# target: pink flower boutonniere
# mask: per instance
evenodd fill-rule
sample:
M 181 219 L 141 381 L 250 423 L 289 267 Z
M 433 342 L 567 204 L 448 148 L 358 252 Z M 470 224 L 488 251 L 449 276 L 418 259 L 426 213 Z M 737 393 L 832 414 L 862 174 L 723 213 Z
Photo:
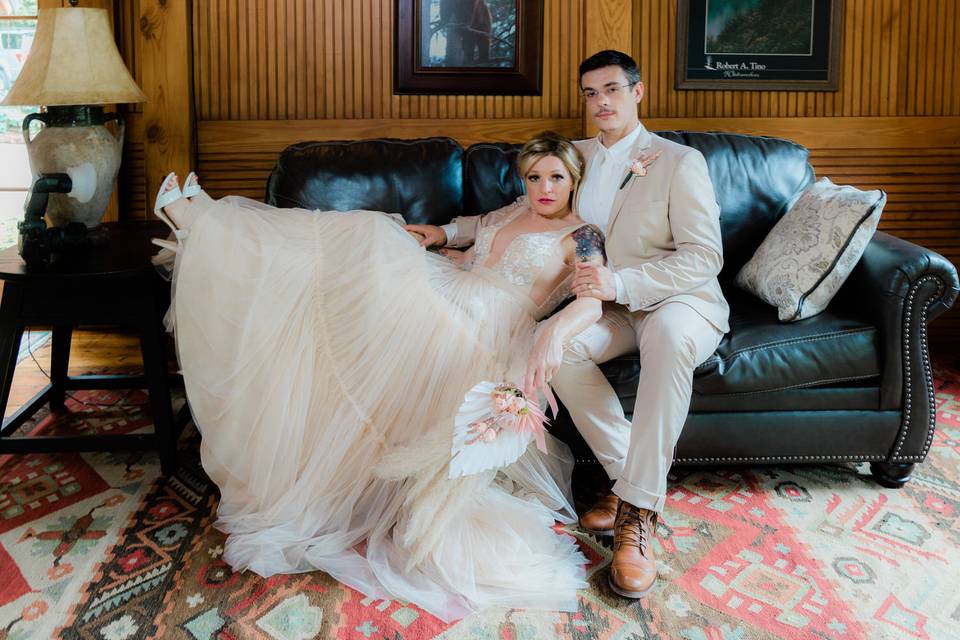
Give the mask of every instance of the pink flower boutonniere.
M 630 166 L 630 171 L 625 177 L 619 188 L 621 191 L 633 177 L 643 177 L 647 175 L 647 168 L 661 155 L 662 151 L 658 151 L 648 156 L 640 156 L 633 161 Z

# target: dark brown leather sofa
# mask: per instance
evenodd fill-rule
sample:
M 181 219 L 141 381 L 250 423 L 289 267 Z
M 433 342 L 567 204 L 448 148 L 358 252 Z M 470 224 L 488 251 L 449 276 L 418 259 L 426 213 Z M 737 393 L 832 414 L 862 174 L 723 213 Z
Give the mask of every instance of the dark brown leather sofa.
M 806 148 L 786 140 L 743 135 L 663 131 L 665 137 L 701 150 L 706 158 L 721 209 L 725 265 L 720 277 L 731 308 L 731 330 L 714 354 L 696 370 L 691 409 L 674 457 L 677 464 L 698 465 L 870 462 L 873 475 L 882 486 L 902 486 L 930 448 L 935 424 L 934 393 L 926 336 L 928 322 L 953 305 L 958 293 L 957 271 L 945 257 L 879 231 L 846 283 L 823 314 L 791 324 L 778 323 L 776 310 L 730 283 L 778 219 L 814 178 Z M 523 191 L 513 166 L 518 144 L 478 144 L 465 149 L 448 137 L 413 140 L 389 139 L 298 143 L 282 152 L 268 182 L 266 201 L 274 206 L 329 210 L 368 209 L 402 213 L 409 222 L 443 224 L 456 215 L 487 212 L 510 202 Z M 632 412 L 640 362 L 638 356 L 627 356 L 603 365 L 628 414 Z M 591 457 L 562 412 L 555 425 L 582 461 Z

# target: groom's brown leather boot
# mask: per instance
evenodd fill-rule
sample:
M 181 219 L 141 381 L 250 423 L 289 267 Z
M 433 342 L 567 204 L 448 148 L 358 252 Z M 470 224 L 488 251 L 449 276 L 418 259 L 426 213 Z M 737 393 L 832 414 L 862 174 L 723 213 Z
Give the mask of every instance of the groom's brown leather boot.
M 649 510 L 640 508 L 621 500 L 619 505 L 615 525 L 613 555 L 609 577 L 609 584 L 615 593 L 628 598 L 642 598 L 652 590 L 657 578 L 657 568 L 652 548 L 652 539 L 656 531 L 657 513 Z
M 580 526 L 583 530 L 598 536 L 612 536 L 617 513 L 618 505 L 620 501 L 618 497 L 611 493 L 595 503 L 593 507 L 581 516 L 579 520 Z

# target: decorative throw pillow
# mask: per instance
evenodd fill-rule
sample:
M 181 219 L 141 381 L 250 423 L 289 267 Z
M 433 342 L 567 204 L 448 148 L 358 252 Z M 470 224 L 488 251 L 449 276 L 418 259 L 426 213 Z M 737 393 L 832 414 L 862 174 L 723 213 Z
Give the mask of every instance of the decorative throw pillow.
M 779 321 L 790 322 L 807 318 L 822 312 L 846 279 L 862 255 L 877 227 L 887 196 L 882 190 L 862 191 L 853 187 L 834 185 L 828 178 L 821 178 L 804 192 L 789 211 L 780 219 L 736 277 L 736 284 L 778 308 Z

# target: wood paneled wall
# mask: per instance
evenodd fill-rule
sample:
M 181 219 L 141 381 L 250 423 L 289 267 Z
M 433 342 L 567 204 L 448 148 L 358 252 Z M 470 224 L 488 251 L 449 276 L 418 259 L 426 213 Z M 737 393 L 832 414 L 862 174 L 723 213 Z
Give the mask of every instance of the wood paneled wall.
M 585 55 L 609 46 L 627 48 L 638 59 L 648 89 L 640 114 L 650 129 L 722 130 L 788 137 L 808 146 L 817 174 L 865 188 L 883 187 L 890 195 L 880 228 L 935 249 L 960 264 L 960 61 L 954 60 L 960 33 L 960 8 L 955 0 L 844 0 L 841 76 L 838 92 L 682 91 L 674 90 L 677 0 L 544 0 L 543 97 L 399 96 L 392 93 L 394 0 L 194 0 L 183 23 L 166 27 L 183 30 L 192 57 L 176 71 L 192 79 L 193 97 L 172 105 L 194 113 L 194 165 L 213 194 L 237 193 L 259 199 L 278 152 L 289 143 L 307 139 L 349 139 L 357 137 L 451 135 L 466 144 L 482 140 L 521 140 L 547 127 L 575 136 L 590 132 L 576 90 L 576 66 Z M 150 167 L 148 129 L 133 110 L 126 157 L 123 199 L 128 216 L 146 217 L 146 184 L 157 183 L 164 167 Z M 137 80 L 143 79 L 145 3 L 160 0 L 119 0 L 118 16 L 125 54 Z M 934 324 L 933 338 L 960 344 L 960 310 L 955 310 Z
M 356 0 L 352 2 L 307 2 L 303 0 L 215 0 L 193 3 L 194 80 L 198 129 L 198 166 L 206 182 L 214 193 L 232 192 L 262 198 L 266 175 L 278 154 L 287 144 L 307 139 L 335 139 L 384 136 L 403 137 L 450 135 L 467 144 L 483 140 L 522 140 L 537 130 L 551 128 L 575 136 L 581 129 L 580 99 L 576 89 L 575 69 L 583 49 L 583 0 L 545 2 L 543 96 L 400 96 L 392 93 L 394 0 Z
M 151 216 L 152 202 L 147 194 L 153 192 L 164 176 L 172 170 L 184 175 L 195 166 L 195 129 L 194 124 L 192 58 L 189 3 L 185 0 L 170 3 L 166 0 L 101 0 L 114 2 L 119 43 L 126 62 L 134 78 L 149 98 L 147 104 L 125 105 L 127 132 L 119 189 L 124 218 L 143 218 Z
M 393 14 L 396 0 L 367 0 L 312 2 L 301 0 L 210 0 L 193 3 L 193 37 L 197 119 L 202 121 L 356 119 L 395 119 L 580 118 L 580 99 L 576 89 L 575 71 L 582 49 L 582 0 L 545 2 L 543 96 L 440 96 L 394 95 L 392 91 L 393 55 Z
M 844 8 L 840 86 L 837 92 L 739 91 L 679 91 L 675 89 L 675 65 L 677 0 L 633 0 L 633 48 L 649 91 L 640 109 L 641 118 L 797 117 L 960 116 L 960 61 L 956 60 L 960 35 L 960 8 L 955 0 L 843 0 Z

